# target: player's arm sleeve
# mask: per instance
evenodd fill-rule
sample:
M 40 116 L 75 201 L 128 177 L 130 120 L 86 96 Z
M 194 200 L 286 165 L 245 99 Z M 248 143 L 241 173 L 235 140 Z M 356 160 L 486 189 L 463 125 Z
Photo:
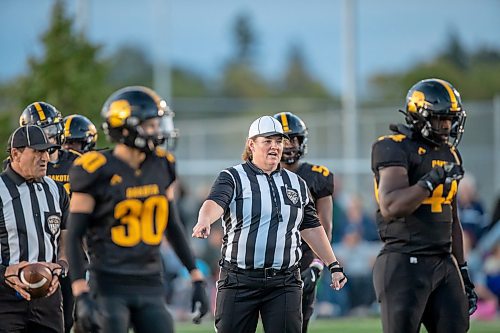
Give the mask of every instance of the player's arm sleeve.
M 396 166 L 400 166 L 405 167 L 407 170 L 409 166 L 407 155 L 403 146 L 401 142 L 394 141 L 393 139 L 387 138 L 383 138 L 373 144 L 372 149 L 372 169 L 374 172 L 380 169 L 385 167 Z
M 86 263 L 84 262 L 85 254 L 82 245 L 82 240 L 91 222 L 91 215 L 84 213 L 69 213 L 66 250 L 67 257 L 69 261 L 70 268 L 69 270 L 71 281 L 73 281 L 85 278 Z
M 60 197 L 59 202 L 61 210 L 61 229 L 63 230 L 67 229 L 67 221 L 69 213 L 69 197 L 66 190 L 65 189 L 60 183 L 56 183 L 58 187 L 59 197 Z
M 181 224 L 179 216 L 176 205 L 173 201 L 169 201 L 169 205 L 170 209 L 166 231 L 166 236 L 180 260 L 186 268 L 190 271 L 196 268 L 195 264 L 195 260 L 182 225 Z
M 212 187 L 209 195 L 207 200 L 211 200 L 217 203 L 225 211 L 233 198 L 235 191 L 235 183 L 232 176 L 228 170 L 223 170 L 219 175 Z

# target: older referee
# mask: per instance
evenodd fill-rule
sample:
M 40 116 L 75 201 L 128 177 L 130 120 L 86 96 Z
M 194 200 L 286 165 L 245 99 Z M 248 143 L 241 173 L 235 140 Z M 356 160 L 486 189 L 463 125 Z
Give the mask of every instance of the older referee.
M 279 167 L 285 138 L 281 124 L 271 116 L 262 116 L 251 124 L 243 156 L 244 163 L 222 171 L 212 188 L 211 193 L 200 209 L 198 222 L 193 229 L 193 237 L 206 238 L 210 233 L 210 225 L 223 216 L 224 235 L 223 240 L 220 278 L 217 284 L 218 291 L 216 303 L 215 324 L 218 333 L 255 332 L 259 312 L 266 332 L 302 332 L 301 294 L 302 283 L 298 266 L 301 255 L 301 236 L 330 270 L 332 279 L 331 287 L 337 290 L 343 287 L 347 280 L 333 252 L 325 232 L 319 221 L 305 181 L 294 173 Z
M 65 273 L 67 266 L 61 241 L 64 232 L 69 200 L 64 187 L 45 176 L 49 159 L 49 152 L 58 146 L 49 142 L 42 129 L 37 126 L 24 126 L 15 130 L 9 140 L 8 150 L 11 162 L 0 176 L 0 252 L 1 256 L 0 277 L 0 332 L 63 332 L 62 307 L 58 276 Z M 21 282 L 18 276 L 19 270 L 28 264 L 38 262 L 44 264 L 52 271 L 54 276 L 47 297 L 32 299 L 27 290 L 27 286 Z

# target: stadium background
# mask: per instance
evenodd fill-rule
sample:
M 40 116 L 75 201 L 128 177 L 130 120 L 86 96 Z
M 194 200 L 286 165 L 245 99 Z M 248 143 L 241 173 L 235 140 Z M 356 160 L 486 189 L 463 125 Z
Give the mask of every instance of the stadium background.
M 378 136 L 388 133 L 388 123 L 403 121 L 403 116 L 396 111 L 402 107 L 407 89 L 417 80 L 432 76 L 448 79 L 462 94 L 468 115 L 465 134 L 460 147 L 467 172 L 477 178 L 480 197 L 488 213 L 492 211 L 495 197 L 500 194 L 500 46 L 500 3 L 494 0 L 438 2 L 426 0 L 404 5 L 395 0 L 371 1 L 312 1 L 308 6 L 296 1 L 245 1 L 237 2 L 220 0 L 208 5 L 196 1 L 150 0 L 140 2 L 111 0 L 104 2 L 92 0 L 4 0 L 0 5 L 0 65 L 0 142 L 6 142 L 8 134 L 17 126 L 17 119 L 24 106 L 35 100 L 46 100 L 60 109 L 63 114 L 82 113 L 100 125 L 99 110 L 106 96 L 118 87 L 133 84 L 151 86 L 164 96 L 176 113 L 175 123 L 181 134 L 176 151 L 179 174 L 189 197 L 201 199 L 219 171 L 238 162 L 250 122 L 258 116 L 288 110 L 300 115 L 310 128 L 308 161 L 329 167 L 339 181 L 337 199 L 340 203 L 353 193 L 361 195 L 366 212 L 373 213 L 373 184 L 369 161 L 371 144 Z M 353 333 L 379 330 L 378 321 L 347 320 L 324 323 L 325 327 L 353 327 Z M 489 325 L 500 331 L 498 322 L 482 324 L 478 322 L 470 332 L 490 332 Z M 199 29 L 213 29 L 220 34 L 200 33 Z M 101 131 L 99 146 L 107 146 Z M 191 332 L 190 327 L 182 325 L 182 331 Z M 201 328 L 192 327 L 192 332 L 205 331 Z M 288 15 L 281 14 L 286 5 Z

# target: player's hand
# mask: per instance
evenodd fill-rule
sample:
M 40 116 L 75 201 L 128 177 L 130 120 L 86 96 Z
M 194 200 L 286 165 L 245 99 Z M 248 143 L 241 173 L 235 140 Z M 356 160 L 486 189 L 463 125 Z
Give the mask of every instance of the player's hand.
M 209 301 L 206 292 L 206 283 L 202 279 L 197 281 L 193 281 L 192 307 L 193 317 L 193 323 L 197 324 L 201 324 L 201 318 L 208 312 L 209 308 Z
M 42 262 L 42 264 L 49 268 L 51 270 L 52 274 L 52 280 L 50 285 L 49 290 L 46 296 L 47 297 L 53 294 L 58 288 L 60 284 L 60 277 L 61 275 L 65 270 L 62 265 L 58 262 L 59 263 L 46 262 Z
M 468 299 L 469 315 L 471 315 L 476 311 L 477 307 L 478 296 L 477 295 L 474 290 L 475 286 L 474 285 L 470 279 L 468 272 L 468 268 L 466 263 L 463 263 L 465 264 L 458 266 L 460 267 L 460 271 L 464 284 L 466 294 Z
M 19 271 L 30 263 L 26 261 L 23 261 L 19 263 L 7 266 L 4 277 L 4 279 L 7 285 L 17 291 L 20 296 L 29 301 L 31 299 L 31 295 L 28 292 L 29 287 L 23 283 L 19 278 Z
M 78 321 L 82 328 L 87 332 L 98 332 L 100 328 L 99 319 L 98 321 L 99 315 L 98 308 L 96 302 L 92 298 L 88 292 L 85 292 L 76 297 L 76 306 Z
M 207 238 L 210 234 L 210 224 L 211 223 L 198 220 L 198 222 L 193 228 L 193 230 L 192 237 L 201 238 Z
M 454 163 L 447 163 L 443 166 L 435 166 L 417 182 L 419 185 L 427 189 L 432 193 L 438 185 L 446 183 L 450 183 L 454 180 L 460 180 L 464 174 L 464 170 L 462 166 L 458 164 Z
M 314 266 L 310 266 L 303 271 L 301 272 L 301 276 L 303 283 L 303 292 L 305 293 L 309 293 L 313 292 L 320 277 L 321 271 L 319 268 Z

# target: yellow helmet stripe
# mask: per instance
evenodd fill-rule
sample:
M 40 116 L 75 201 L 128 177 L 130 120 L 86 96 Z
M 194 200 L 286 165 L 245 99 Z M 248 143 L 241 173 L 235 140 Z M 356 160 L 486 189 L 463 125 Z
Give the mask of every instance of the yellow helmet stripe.
M 71 117 L 68 117 L 64 125 L 64 134 L 66 138 L 69 138 L 70 136 L 70 129 L 71 123 L 74 117 L 73 116 L 69 116 Z
M 46 118 L 45 114 L 41 106 L 37 101 L 36 103 L 35 101 L 34 106 L 38 113 L 39 117 L 41 121 L 44 121 Z
M 440 79 L 437 79 L 437 81 L 443 85 L 447 91 L 450 97 L 451 105 L 450 111 L 460 111 L 458 104 L 458 102 L 454 92 L 450 85 L 445 81 Z
M 280 114 L 282 124 L 283 128 L 284 133 L 285 132 L 289 132 L 290 131 L 286 114 L 284 112 Z

